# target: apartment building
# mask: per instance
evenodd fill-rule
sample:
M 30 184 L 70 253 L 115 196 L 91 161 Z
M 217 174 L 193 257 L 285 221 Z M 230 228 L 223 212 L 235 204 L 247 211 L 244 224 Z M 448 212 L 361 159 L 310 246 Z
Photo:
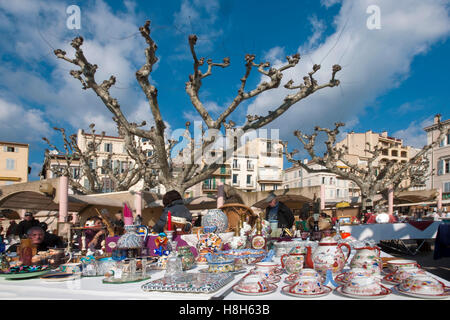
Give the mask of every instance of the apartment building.
M 387 163 L 391 161 L 398 163 L 404 163 L 408 162 L 410 158 L 414 157 L 417 153 L 418 149 L 408 146 L 403 145 L 403 140 L 398 138 L 388 136 L 388 132 L 386 131 L 382 132 L 381 134 L 375 133 L 370 130 L 364 133 L 356 133 L 352 132 L 347 134 L 345 138 L 336 144 L 336 147 L 347 147 L 348 153 L 344 155 L 344 159 L 348 161 L 350 164 L 364 167 L 368 165 L 368 160 L 374 156 L 366 150 L 371 150 L 373 151 L 376 146 L 381 146 L 382 150 L 381 154 L 373 163 L 374 168 L 382 168 Z M 407 179 L 401 183 L 400 187 L 407 187 L 409 183 Z
M 18 183 L 23 183 L 28 181 L 28 175 L 30 171 L 28 164 L 29 158 L 29 145 L 27 144 L 12 142 L 0 141 L 0 185 L 8 185 Z
M 349 180 L 341 178 L 335 174 L 323 172 L 313 173 L 309 173 L 307 170 L 297 165 L 291 167 L 284 170 L 282 188 L 287 189 L 324 185 L 325 189 L 325 205 L 332 205 L 343 201 L 351 203 L 357 200 L 360 194 L 359 189 L 355 183 Z M 311 169 L 319 170 L 317 169 L 324 169 L 324 167 L 314 162 L 309 162 L 305 159 L 303 164 L 307 164 Z
M 428 158 L 430 161 L 430 176 L 427 182 L 427 189 L 437 189 L 441 188 L 443 193 L 442 198 L 446 200 L 450 198 L 450 118 L 442 122 L 439 114 L 434 117 L 434 123 L 424 129 L 427 134 L 427 143 L 429 144 L 436 140 L 439 136 L 438 122 L 439 124 L 440 120 L 442 125 L 446 126 L 447 131 L 444 139 L 440 141 L 439 145 L 431 149 L 428 153 Z

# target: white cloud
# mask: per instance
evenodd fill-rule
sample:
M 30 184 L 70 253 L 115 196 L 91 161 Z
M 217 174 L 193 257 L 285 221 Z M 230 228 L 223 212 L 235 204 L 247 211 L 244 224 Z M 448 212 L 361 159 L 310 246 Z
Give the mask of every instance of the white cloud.
M 433 44 L 448 37 L 450 33 L 450 22 L 447 5 L 440 1 L 376 1 L 381 9 L 381 18 L 382 28 L 378 30 L 369 30 L 366 26 L 367 17 L 366 10 L 368 5 L 373 4 L 371 0 L 359 1 L 344 0 L 338 15 L 334 20 L 336 31 L 330 35 L 294 68 L 287 70 L 284 75 L 282 84 L 293 78 L 296 84 L 311 70 L 313 63 L 321 64 L 321 69 L 315 74 L 319 84 L 330 81 L 332 65 L 339 64 L 343 67 L 336 77 L 341 81 L 340 87 L 326 88 L 301 101 L 267 127 L 280 129 L 280 137 L 290 141 L 297 141 L 291 132 L 297 128 L 311 133 L 314 126 L 333 127 L 335 122 L 357 123 L 357 117 L 364 112 L 365 106 L 375 101 L 377 97 L 396 87 L 409 76 L 411 63 L 416 55 L 425 52 Z M 257 97 L 248 107 L 247 114 L 266 115 L 269 110 L 273 110 L 283 102 L 283 98 L 292 92 L 280 86 L 279 89 L 266 92 Z M 305 44 L 299 44 L 299 52 L 302 56 L 301 49 L 309 42 L 308 38 Z M 353 129 L 347 125 L 344 130 Z M 261 76 L 261 81 L 267 80 Z
M 403 144 L 405 145 L 412 146 L 416 148 L 423 148 L 427 143 L 427 133 L 422 129 L 432 124 L 433 124 L 433 117 L 431 116 L 426 119 L 422 121 L 415 121 L 411 122 L 409 126 L 405 129 L 399 130 L 391 134 L 395 137 L 403 139 Z
M 52 132 L 43 112 L 38 109 L 27 109 L 20 105 L 4 100 L 0 97 L 0 136 L 2 140 L 17 142 L 26 142 L 24 143 L 40 141 L 43 136 L 49 136 Z

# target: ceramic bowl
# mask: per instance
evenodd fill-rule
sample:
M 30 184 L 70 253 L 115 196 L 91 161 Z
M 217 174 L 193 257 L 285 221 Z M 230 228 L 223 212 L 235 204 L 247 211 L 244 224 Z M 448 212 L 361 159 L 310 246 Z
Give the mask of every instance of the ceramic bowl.
M 306 294 L 317 294 L 322 292 L 322 285 L 320 281 L 319 282 L 317 278 L 313 277 L 305 276 L 303 276 L 298 278 L 297 282 L 289 287 L 289 292 L 291 293 Z
M 417 294 L 434 295 L 444 294 L 444 284 L 432 277 L 424 275 L 420 275 L 418 276 L 412 276 L 404 279 L 400 285 L 400 289 L 404 291 L 413 293 Z
M 412 260 L 400 259 L 393 259 L 395 260 L 391 260 L 387 261 L 387 265 L 388 269 L 392 272 L 394 272 L 398 269 L 409 268 L 414 267 L 418 267 L 417 261 Z
M 380 282 L 380 280 L 374 277 L 368 276 L 370 277 L 364 276 L 358 276 L 345 283 L 342 290 L 345 293 L 355 295 L 366 295 L 368 296 L 380 294 L 382 292 L 382 288 Z
M 238 290 L 249 293 L 261 293 L 268 292 L 270 288 L 270 283 L 264 278 L 263 278 L 256 274 L 249 274 L 245 276 L 238 282 L 237 287 Z

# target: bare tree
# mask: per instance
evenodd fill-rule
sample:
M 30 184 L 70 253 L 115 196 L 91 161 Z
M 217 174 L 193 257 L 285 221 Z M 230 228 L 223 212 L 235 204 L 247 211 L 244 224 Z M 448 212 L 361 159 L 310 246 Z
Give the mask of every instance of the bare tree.
M 336 139 L 339 132 L 339 128 L 346 124 L 340 122 L 335 124 L 335 129 L 323 128 L 316 126 L 313 133 L 309 135 L 297 130 L 293 133 L 302 144 L 304 148 L 313 161 L 323 167 L 320 169 L 314 169 L 301 161 L 294 159 L 294 156 L 299 150 L 287 151 L 287 142 L 284 143 L 286 156 L 288 161 L 303 168 L 308 172 L 324 172 L 333 173 L 345 179 L 353 181 L 360 189 L 362 204 L 362 209 L 365 209 L 368 203 L 372 203 L 377 194 L 381 194 L 386 198 L 389 189 L 391 188 L 395 191 L 400 191 L 412 187 L 423 186 L 429 173 L 429 161 L 426 155 L 428 151 L 442 140 L 445 134 L 444 126 L 439 123 L 440 136 L 437 140 L 425 146 L 406 162 L 387 161 L 379 162 L 383 149 L 381 145 L 373 146 L 368 142 L 365 151 L 371 155 L 367 160 L 367 164 L 363 165 L 357 165 L 350 162 L 346 156 L 348 155 L 348 148 L 345 144 L 341 147 L 336 146 Z M 317 155 L 315 150 L 317 135 L 321 132 L 325 133 L 327 137 L 325 142 L 326 148 L 326 153 L 322 156 Z
M 109 152 L 101 165 L 97 165 L 99 158 L 98 150 L 105 136 L 105 131 L 98 135 L 95 130 L 95 125 L 91 124 L 89 137 L 86 150 L 82 150 L 78 144 L 76 133 L 68 136 L 63 128 L 54 128 L 54 130 L 59 131 L 62 137 L 63 143 L 63 150 L 54 145 L 45 136 L 43 139 L 56 153 L 51 153 L 47 148 L 45 156 L 48 160 L 54 159 L 58 165 L 48 167 L 55 175 L 68 177 L 70 187 L 77 193 L 86 194 L 100 193 L 105 186 L 104 184 L 108 182 L 110 183 L 109 189 L 113 191 L 124 191 L 128 189 L 139 182 L 142 178 L 149 183 L 148 187 L 152 187 L 156 185 L 154 159 L 152 156 L 148 157 L 146 153 L 142 151 L 142 148 L 131 135 L 123 135 L 128 156 L 125 159 L 126 166 L 113 166 L 112 159 L 116 154 Z M 89 182 L 86 186 L 83 182 L 84 178 Z M 83 130 L 80 134 L 87 136 Z
M 220 165 L 221 158 L 209 165 L 201 161 L 205 151 L 215 143 L 215 137 L 204 137 L 200 151 L 195 146 L 193 139 L 183 151 L 191 161 L 181 163 L 172 161 L 171 152 L 177 142 L 166 139 L 165 134 L 166 127 L 161 114 L 158 99 L 158 90 L 150 81 L 149 77 L 158 59 L 156 55 L 157 46 L 150 35 L 150 21 L 146 21 L 145 25 L 139 28 L 141 34 L 147 44 L 145 51 L 145 62 L 136 73 L 136 78 L 149 103 L 149 108 L 154 120 L 154 126 L 147 130 L 129 122 L 123 113 L 119 102 L 111 96 L 109 89 L 115 84 L 116 78 L 113 76 L 99 84 L 95 78 L 95 74 L 98 66 L 89 62 L 82 51 L 83 37 L 77 37 L 70 44 L 75 50 L 75 57 L 70 59 L 62 49 L 54 50 L 56 56 L 78 67 L 78 70 L 73 70 L 69 73 L 81 82 L 83 90 L 90 89 L 94 91 L 113 115 L 113 119 L 121 130 L 127 134 L 148 139 L 153 146 L 159 171 L 159 181 L 167 190 L 174 189 L 182 193 L 188 188 L 197 184 L 210 177 Z M 265 116 L 257 115 L 248 115 L 247 120 L 240 128 L 228 118 L 242 102 L 254 98 L 262 93 L 279 87 L 285 70 L 295 67 L 301 58 L 299 53 L 286 57 L 287 62 L 279 68 L 271 67 L 269 62 L 255 63 L 255 55 L 249 54 L 245 55 L 245 72 L 240 80 L 241 84 L 234 99 L 222 113 L 214 120 L 200 99 L 199 93 L 203 80 L 212 75 L 214 68 L 227 68 L 230 64 L 230 58 L 224 58 L 222 62 L 216 63 L 210 59 L 198 58 L 195 50 L 197 35 L 189 35 L 188 42 L 193 61 L 193 71 L 185 85 L 185 91 L 188 95 L 193 106 L 201 117 L 207 130 L 225 130 L 235 133 L 244 134 L 250 130 L 255 130 L 268 124 L 280 116 L 296 103 L 309 96 L 315 92 L 324 88 L 338 86 L 340 81 L 335 78 L 336 73 L 342 68 L 338 65 L 334 65 L 332 69 L 331 78 L 329 82 L 319 85 L 313 75 L 320 69 L 320 65 L 314 65 L 312 70 L 303 79 L 303 83 L 295 86 L 293 80 L 288 81 L 284 87 L 295 93 L 287 95 L 277 108 Z M 250 91 L 246 89 L 247 81 L 252 69 L 267 77 L 269 81 L 263 81 Z M 190 123 L 186 123 L 186 136 L 189 136 Z M 206 71 L 201 70 L 206 64 Z

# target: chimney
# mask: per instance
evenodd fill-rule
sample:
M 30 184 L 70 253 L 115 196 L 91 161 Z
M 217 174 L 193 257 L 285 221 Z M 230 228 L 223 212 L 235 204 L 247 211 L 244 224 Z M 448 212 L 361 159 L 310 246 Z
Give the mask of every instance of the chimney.
M 387 138 L 388 136 L 388 132 L 387 131 L 383 131 L 381 134 L 382 137 Z
M 434 117 L 434 124 L 436 124 L 440 122 L 441 120 L 441 114 L 436 114 Z

